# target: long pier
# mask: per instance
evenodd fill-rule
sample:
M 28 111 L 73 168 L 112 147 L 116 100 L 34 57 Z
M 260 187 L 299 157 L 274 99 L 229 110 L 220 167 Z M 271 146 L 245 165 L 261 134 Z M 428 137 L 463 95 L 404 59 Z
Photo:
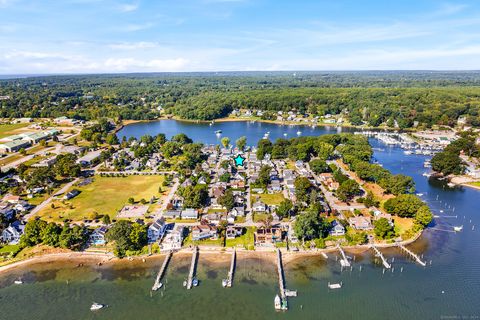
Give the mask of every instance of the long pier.
M 378 248 L 373 245 L 371 245 L 371 247 L 376 253 L 376 255 L 380 257 L 385 268 L 390 269 L 391 267 L 391 266 L 387 261 L 385 257 L 383 255 L 378 249 Z
M 190 268 L 189 275 L 187 281 L 187 289 L 191 289 L 195 274 L 197 258 L 198 256 L 198 247 L 196 246 L 192 255 L 191 265 Z
M 344 251 L 339 244 L 337 247 L 340 253 L 341 253 L 342 259 L 341 258 L 340 262 L 343 267 L 348 267 L 350 266 L 350 262 L 349 262 L 347 257 Z
M 165 259 L 158 273 L 154 284 L 152 288 L 152 291 L 155 291 L 162 287 L 161 279 L 162 279 L 167 268 L 169 261 L 170 260 L 173 253 L 172 251 L 168 251 L 170 252 L 167 254 Z
M 426 266 L 426 262 L 422 261 L 419 256 L 404 246 L 400 244 L 399 243 L 398 247 L 408 254 L 410 256 L 419 264 L 425 267 Z
M 232 254 L 230 268 L 228 273 L 225 285 L 225 287 L 232 287 L 234 273 L 236 260 L 236 250 L 235 248 Z
M 277 249 L 277 265 L 278 277 L 280 293 L 281 303 L 281 310 L 287 310 L 288 308 L 287 298 L 286 293 L 284 275 L 282 260 L 281 253 L 280 249 Z

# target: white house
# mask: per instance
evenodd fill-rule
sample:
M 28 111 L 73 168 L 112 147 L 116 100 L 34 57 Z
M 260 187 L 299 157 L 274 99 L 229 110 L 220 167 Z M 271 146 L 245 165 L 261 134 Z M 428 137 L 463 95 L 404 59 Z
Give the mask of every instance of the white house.
M 188 208 L 183 210 L 182 209 L 181 215 L 182 219 L 198 219 L 198 210 L 190 208 Z
M 341 236 L 345 235 L 345 229 L 343 225 L 339 222 L 336 220 L 334 220 L 331 225 L 332 227 L 329 233 L 330 235 L 335 236 Z
M 252 206 L 252 210 L 256 212 L 266 212 L 267 210 L 267 205 L 264 203 L 260 201 L 256 201 Z
M 23 234 L 24 228 L 25 226 L 21 224 L 17 221 L 17 222 L 12 224 L 2 232 L 2 241 L 9 244 L 18 244 L 21 236 Z
M 108 229 L 106 226 L 103 226 L 96 229 L 90 234 L 89 239 L 89 243 L 92 245 L 104 245 L 106 242 L 105 236 Z
M 177 250 L 181 249 L 182 244 L 183 240 L 184 228 L 185 227 L 181 226 L 176 225 L 172 230 L 168 230 L 161 245 L 161 249 L 165 251 L 173 250 Z
M 147 231 L 148 239 L 149 243 L 152 243 L 157 241 L 163 237 L 167 229 L 171 226 L 173 227 L 173 224 L 166 224 L 164 219 L 160 218 L 155 221 L 152 225 L 150 225 Z
M 200 240 L 209 239 L 213 239 L 213 240 L 218 238 L 217 232 L 217 228 L 206 224 L 201 224 L 203 225 L 194 226 L 192 229 L 192 240 L 196 241 Z

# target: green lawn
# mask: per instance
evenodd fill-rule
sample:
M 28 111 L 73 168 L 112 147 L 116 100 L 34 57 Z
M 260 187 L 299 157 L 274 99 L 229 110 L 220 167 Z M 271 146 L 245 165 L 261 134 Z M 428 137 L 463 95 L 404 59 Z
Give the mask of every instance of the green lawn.
M 23 128 L 29 125 L 30 124 L 24 123 L 20 123 L 18 124 L 1 124 L 0 127 L 0 138 L 4 138 L 4 137 L 16 134 L 15 130 Z
M 479 187 L 480 187 L 480 181 L 476 181 L 478 182 L 471 182 L 467 184 L 474 186 Z
M 261 201 L 268 205 L 278 205 L 285 199 L 283 195 L 283 193 L 275 193 L 271 194 L 252 194 L 251 198 L 252 204 L 256 201 L 259 197 Z
M 254 212 L 253 215 L 253 221 L 256 222 L 262 222 L 266 220 L 269 215 L 270 214 L 262 213 L 258 213 Z
M 241 236 L 234 239 L 227 239 L 226 242 L 226 247 L 242 247 L 248 250 L 254 250 L 254 234 L 255 228 L 253 227 L 251 228 L 246 228 L 246 233 Z
M 107 214 L 114 218 L 119 210 L 125 205 L 130 197 L 133 197 L 136 202 L 143 198 L 148 201 L 152 196 L 159 197 L 158 190 L 162 183 L 164 178 L 163 176 L 138 176 L 116 177 L 102 177 L 96 176 L 93 183 L 82 187 L 74 187 L 82 192 L 76 197 L 67 201 L 60 200 L 54 201 L 55 208 L 48 207 L 39 212 L 39 216 L 43 217 L 45 220 L 62 221 L 65 219 L 70 219 L 76 221 L 93 218 L 95 212 L 101 215 Z

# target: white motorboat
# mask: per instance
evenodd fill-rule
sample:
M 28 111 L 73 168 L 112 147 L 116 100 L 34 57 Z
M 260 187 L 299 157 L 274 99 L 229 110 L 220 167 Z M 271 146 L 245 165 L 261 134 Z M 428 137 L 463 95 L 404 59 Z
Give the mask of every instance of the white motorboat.
M 413 153 L 413 151 L 409 150 L 404 151 L 404 154 L 407 155 L 412 155 Z
M 454 188 L 456 185 L 453 183 L 449 182 L 448 184 L 447 182 L 447 186 L 451 188 Z
M 105 305 L 97 303 L 96 304 L 95 302 L 91 305 L 90 310 L 93 311 L 99 310 L 105 307 Z
M 299 136 L 303 133 L 301 131 L 297 131 L 296 135 L 297 134 Z
M 23 281 L 21 280 L 16 280 L 15 279 L 14 284 L 20 285 L 23 284 Z
M 454 226 L 453 228 L 455 232 L 459 232 L 463 230 L 463 225 L 461 226 Z
M 328 283 L 328 287 L 331 289 L 339 289 L 343 286 L 343 282 L 337 283 L 332 283 L 332 285 L 329 281 Z
M 222 132 L 222 130 L 217 130 L 213 132 L 215 132 L 215 134 L 221 134 Z
M 274 305 L 276 310 L 281 310 L 282 308 L 281 304 L 281 300 L 278 294 L 275 297 L 274 301 Z

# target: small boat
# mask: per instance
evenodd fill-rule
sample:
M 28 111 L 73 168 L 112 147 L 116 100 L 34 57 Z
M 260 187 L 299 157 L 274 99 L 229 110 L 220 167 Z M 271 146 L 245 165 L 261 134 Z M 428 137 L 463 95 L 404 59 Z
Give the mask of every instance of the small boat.
M 404 154 L 407 155 L 412 155 L 413 153 L 413 151 L 409 150 L 404 151 Z
M 423 193 L 417 193 L 416 195 L 420 197 L 424 195 Z
M 199 283 L 197 279 L 193 279 L 192 283 L 194 287 L 195 285 L 195 287 L 198 286 Z
M 223 279 L 222 282 L 222 286 L 225 287 L 227 286 L 227 279 Z
M 429 177 L 431 176 L 431 174 L 426 172 L 425 171 L 422 175 L 422 176 Z
M 23 284 L 23 281 L 21 280 L 16 280 L 15 279 L 14 284 L 19 285 Z
M 299 136 L 303 133 L 301 131 L 297 131 L 296 135 L 297 134 Z
M 187 282 L 186 279 L 183 283 L 183 286 L 186 287 L 187 286 Z
M 284 137 L 288 137 L 286 136 L 289 134 L 285 133 L 283 135 Z
M 337 283 L 332 283 L 332 285 L 329 281 L 328 283 L 328 287 L 331 289 L 338 289 L 342 288 L 343 284 L 343 282 Z
M 461 226 L 454 226 L 453 228 L 455 232 L 459 232 L 463 230 L 463 225 Z
M 280 310 L 282 309 L 281 300 L 278 294 L 277 294 L 274 299 L 274 305 L 276 310 Z
M 157 291 L 158 289 L 162 288 L 163 284 L 164 283 L 159 282 L 161 283 L 158 283 L 158 285 L 154 285 L 152 288 L 153 291 Z
M 91 305 L 90 310 L 93 311 L 99 310 L 105 307 L 105 305 L 97 303 L 96 304 L 95 302 Z
M 213 132 L 215 132 L 215 134 L 221 134 L 222 132 L 222 130 L 217 130 Z
M 448 185 L 447 186 L 451 188 L 454 188 L 455 186 L 455 184 L 450 182 L 446 184 Z

